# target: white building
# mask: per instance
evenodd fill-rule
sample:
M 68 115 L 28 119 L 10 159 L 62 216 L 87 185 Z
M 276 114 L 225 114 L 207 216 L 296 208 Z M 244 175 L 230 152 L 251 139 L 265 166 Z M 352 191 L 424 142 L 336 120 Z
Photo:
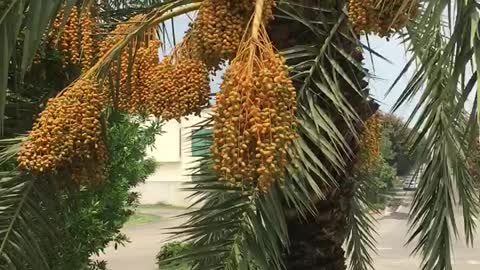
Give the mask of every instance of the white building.
M 189 169 L 193 166 L 196 159 L 195 144 L 199 142 L 191 143 L 191 134 L 198 129 L 193 126 L 205 119 L 210 110 L 205 110 L 201 116 L 190 116 L 179 121 L 173 120 L 166 123 L 162 128 L 162 134 L 157 136 L 154 149 L 150 151 L 149 155 L 154 158 L 159 164 L 155 173 L 148 178 L 145 183 L 138 186 L 135 190 L 141 194 L 140 201 L 141 204 L 149 204 L 164 203 L 177 206 L 188 206 L 191 202 L 186 197 L 191 194 L 190 192 L 182 191 L 183 183 L 191 180 L 189 173 Z

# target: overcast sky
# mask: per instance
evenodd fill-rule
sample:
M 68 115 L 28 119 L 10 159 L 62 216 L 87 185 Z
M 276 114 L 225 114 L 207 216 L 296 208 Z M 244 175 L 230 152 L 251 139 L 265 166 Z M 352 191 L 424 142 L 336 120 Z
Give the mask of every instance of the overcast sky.
M 375 76 L 370 79 L 369 83 L 371 90 L 371 94 L 377 99 L 381 106 L 381 110 L 389 112 L 402 92 L 408 81 L 405 75 L 387 97 L 386 93 L 402 70 L 407 62 L 407 58 L 406 51 L 403 44 L 400 44 L 399 40 L 394 38 L 389 41 L 385 40 L 387 39 L 371 36 L 369 38 L 371 48 L 388 59 L 391 63 L 385 61 L 379 58 L 374 56 L 373 67 L 369 52 L 365 54 L 365 64 L 368 70 Z M 413 109 L 413 102 L 403 106 L 394 113 L 403 118 L 408 118 Z

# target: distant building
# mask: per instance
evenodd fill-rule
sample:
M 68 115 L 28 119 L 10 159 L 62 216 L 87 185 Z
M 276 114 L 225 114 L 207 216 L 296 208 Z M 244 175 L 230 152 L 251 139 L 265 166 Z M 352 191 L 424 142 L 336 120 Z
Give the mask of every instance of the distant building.
M 135 190 L 141 194 L 140 203 L 145 204 L 165 203 L 177 206 L 188 206 L 191 202 L 186 197 L 192 193 L 180 190 L 185 182 L 191 181 L 189 169 L 195 164 L 196 158 L 200 154 L 196 148 L 198 145 L 204 143 L 199 141 L 191 141 L 191 134 L 198 131 L 191 127 L 204 120 L 210 111 L 206 110 L 199 116 L 190 116 L 179 121 L 172 120 L 164 124 L 162 129 L 163 133 L 157 136 L 154 149 L 149 152 L 149 156 L 153 157 L 159 164 L 156 172 L 147 179 L 144 184 L 139 185 Z

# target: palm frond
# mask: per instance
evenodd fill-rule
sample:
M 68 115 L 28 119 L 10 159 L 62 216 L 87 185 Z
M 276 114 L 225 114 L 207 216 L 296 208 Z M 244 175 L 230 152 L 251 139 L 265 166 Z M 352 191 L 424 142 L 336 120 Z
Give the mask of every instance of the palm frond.
M 58 217 L 58 206 L 55 199 L 52 185 L 44 179 L 35 179 L 30 176 L 17 173 L 7 172 L 0 172 L 0 187 L 0 235 L 0 269 L 31 269 L 48 270 L 54 268 L 53 262 L 62 254 L 58 244 L 69 239 L 63 230 L 62 219 Z
M 361 89 L 358 89 L 358 84 L 354 83 L 355 79 L 348 76 L 331 52 L 335 47 L 332 41 L 341 25 L 345 22 L 347 18 L 345 14 L 341 14 L 336 22 L 332 23 L 328 21 L 322 16 L 325 21 L 320 21 L 320 28 L 317 24 L 313 24 L 303 16 L 297 6 L 288 3 L 279 7 L 280 11 L 284 13 L 284 17 L 300 22 L 311 30 L 312 34 L 318 36 L 322 42 L 320 46 L 313 47 L 302 45 L 287 50 L 284 55 L 288 61 L 295 57 L 298 60 L 304 58 L 303 61 L 295 63 L 291 69 L 292 74 L 292 78 L 301 83 L 299 91 L 299 103 L 309 107 L 312 103 L 307 99 L 321 99 L 322 101 L 332 103 L 352 132 L 356 134 L 354 125 L 359 119 L 358 115 L 351 105 L 346 99 L 341 88 L 339 80 L 343 79 L 361 95 Z M 348 144 L 342 142 L 340 150 L 348 150 Z M 349 57 L 342 59 L 348 61 L 353 60 Z M 339 53 L 342 54 L 342 50 L 337 46 Z
M 477 81 L 477 73 L 472 71 L 471 67 L 476 67 L 475 57 L 479 52 L 475 44 L 478 37 L 478 5 L 473 1 L 456 2 L 452 4 L 448 1 L 430 1 L 423 5 L 417 22 L 409 28 L 404 38 L 412 54 L 412 58 L 399 76 L 403 76 L 412 65 L 417 62 L 414 73 L 395 106 L 395 110 L 418 94 L 419 100 L 408 122 L 414 126 L 410 138 L 423 163 L 425 170 L 418 172 L 419 188 L 415 195 L 411 211 L 411 235 L 409 242 L 419 240 L 414 252 L 420 252 L 423 257 L 422 269 L 452 269 L 451 258 L 451 240 L 458 235 L 455 214 L 456 207 L 461 206 L 463 213 L 464 229 L 467 243 L 472 244 L 475 228 L 475 219 L 479 213 L 479 200 L 475 195 L 474 182 L 465 165 L 466 154 L 465 141 L 473 137 L 466 133 L 478 130 L 478 123 L 470 121 L 471 127 L 465 127 L 465 116 L 466 102 Z M 477 107 L 472 107 L 470 115 L 478 114 Z
M 1 146 L 0 155 L 0 165 L 4 164 L 6 162 L 10 161 L 15 158 L 19 151 L 22 143 L 26 138 L 26 136 L 19 136 L 17 137 L 4 139 L 0 139 L 0 148 Z
M 346 250 L 347 256 L 351 270 L 363 270 L 374 269 L 373 262 L 372 253 L 376 252 L 376 238 L 377 234 L 376 229 L 376 222 L 374 217 L 372 216 L 375 210 L 373 203 L 369 201 L 369 199 L 367 195 L 369 190 L 371 190 L 368 179 L 364 179 L 357 183 L 355 189 L 354 197 L 351 203 L 347 219 L 347 236 L 345 241 L 346 245 Z
M 0 52 L 0 121 L 3 122 L 6 99 L 6 92 L 10 62 L 13 53 L 16 49 L 20 33 L 22 34 L 23 43 L 21 65 L 20 72 L 23 76 L 33 60 L 34 55 L 41 42 L 42 38 L 50 23 L 54 19 L 58 9 L 63 2 L 62 0 L 39 0 L 35 1 L 21 0 L 13 0 L 6 3 L 7 7 L 0 11 L 0 43 L 2 48 Z
M 296 145 L 300 157 L 299 162 L 293 166 L 299 170 L 287 167 L 287 180 L 294 180 L 298 183 L 306 182 L 313 187 L 318 185 L 319 189 L 311 190 L 311 201 L 317 202 L 324 197 L 324 191 L 336 186 L 338 175 L 344 175 L 348 164 L 353 152 L 350 146 L 357 136 L 358 125 L 361 121 L 363 112 L 356 112 L 357 108 L 368 107 L 367 102 L 368 92 L 362 78 L 358 78 L 356 74 L 369 75 L 355 55 L 346 52 L 361 45 L 357 40 L 338 34 L 343 29 L 348 25 L 346 15 L 326 5 L 320 9 L 303 5 L 301 1 L 290 0 L 281 3 L 278 7 L 278 20 L 284 20 L 289 23 L 302 25 L 302 35 L 308 36 L 305 43 L 286 48 L 281 51 L 290 67 L 291 77 L 295 84 L 298 91 L 297 109 L 297 118 L 299 122 L 299 138 Z
M 106 19 L 109 21 L 124 21 L 130 17 L 134 15 L 141 14 L 145 14 L 156 8 L 160 7 L 169 1 L 159 0 L 153 0 L 151 1 L 103 1 L 98 4 L 99 10 L 99 14 L 102 19 Z

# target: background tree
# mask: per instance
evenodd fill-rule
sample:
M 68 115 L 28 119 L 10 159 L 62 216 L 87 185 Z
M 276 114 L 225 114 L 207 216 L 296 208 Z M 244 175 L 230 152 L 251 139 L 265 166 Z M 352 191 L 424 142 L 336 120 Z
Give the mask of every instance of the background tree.
M 413 131 L 405 125 L 405 122 L 400 118 L 392 114 L 384 114 L 382 116 L 385 129 L 386 138 L 391 144 L 393 152 L 393 156 L 387 159 L 388 163 L 396 168 L 399 176 L 404 176 L 412 172 L 413 168 L 414 170 L 415 158 L 412 152 L 412 143 L 408 141 L 409 134 L 415 131 Z

